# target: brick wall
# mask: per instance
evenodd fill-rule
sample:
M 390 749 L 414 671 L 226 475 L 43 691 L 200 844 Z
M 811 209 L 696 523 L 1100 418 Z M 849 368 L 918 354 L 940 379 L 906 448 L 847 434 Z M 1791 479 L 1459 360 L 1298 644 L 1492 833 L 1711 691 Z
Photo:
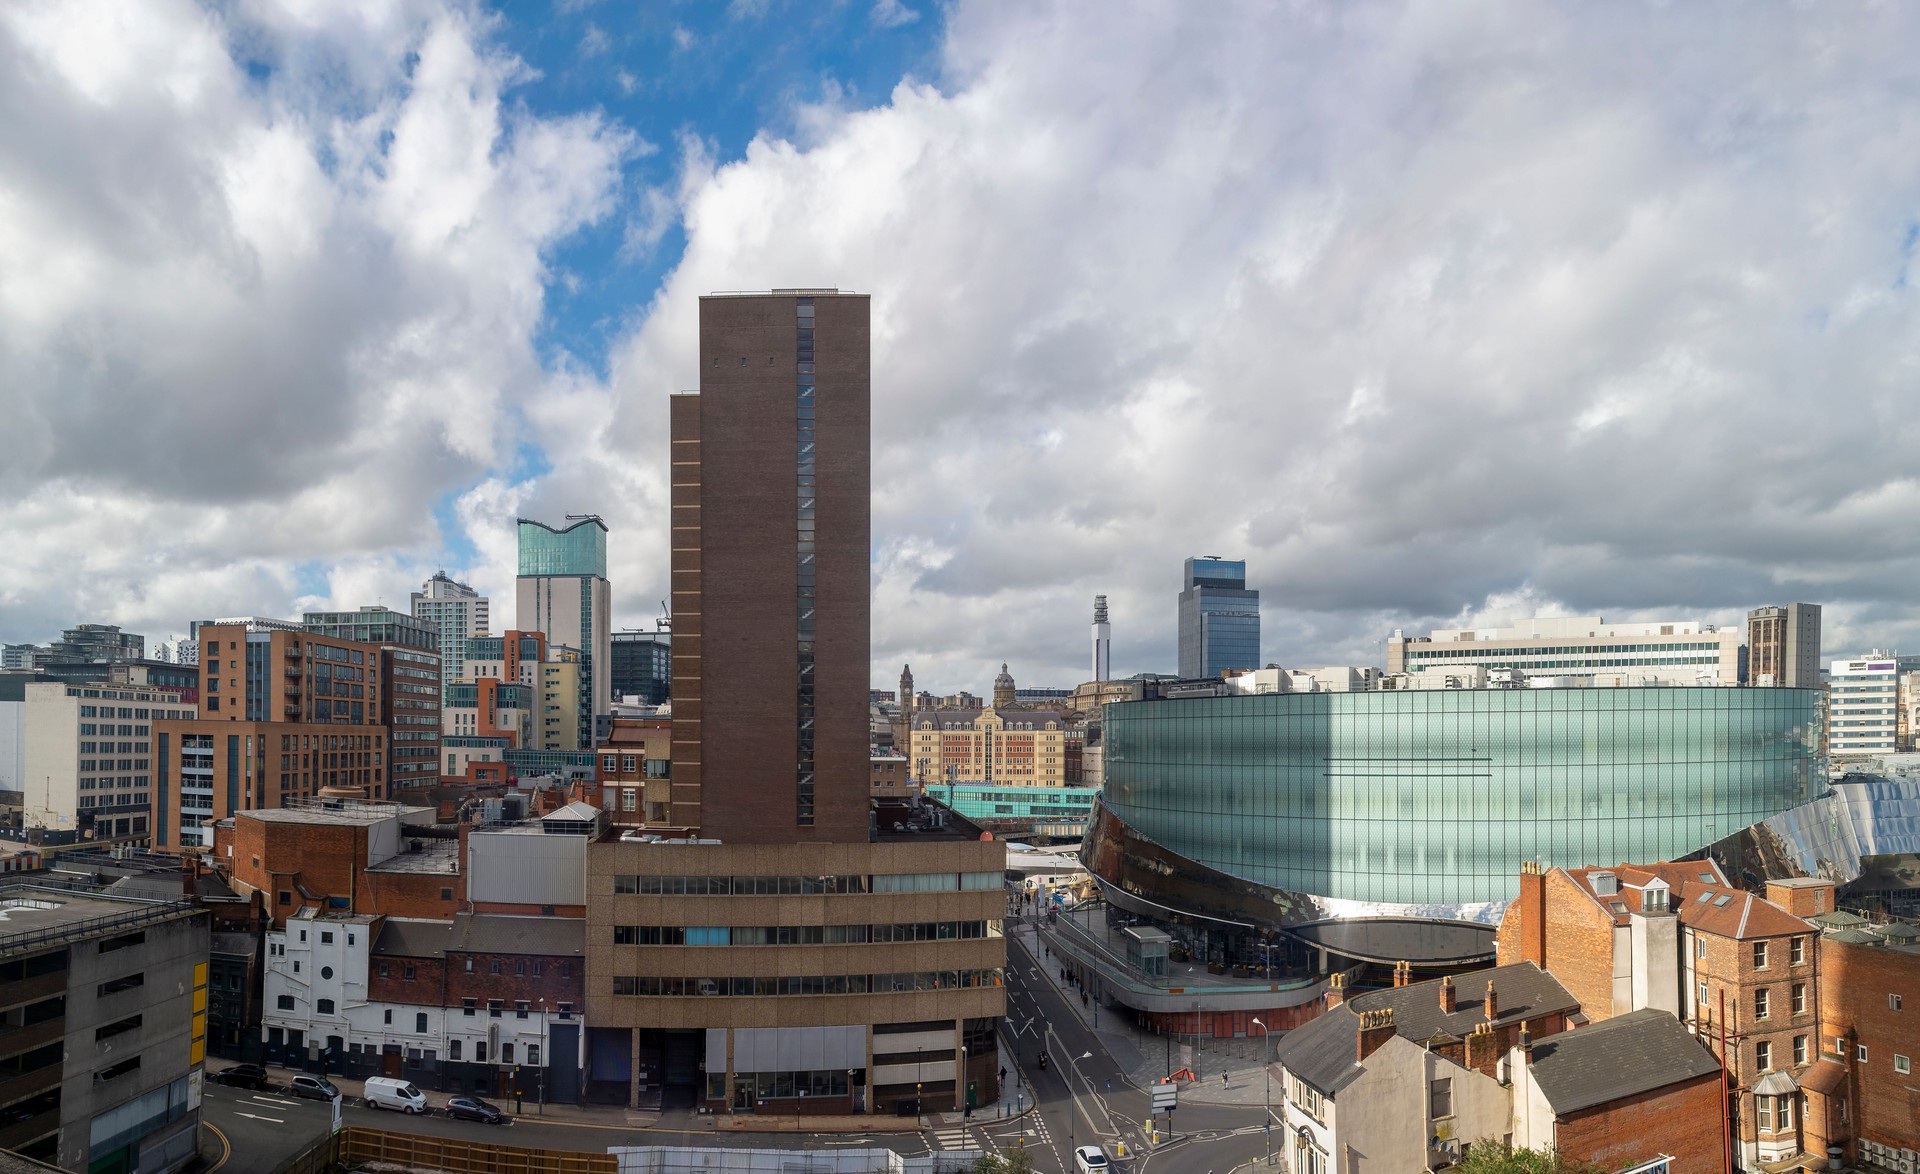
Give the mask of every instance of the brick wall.
M 1894 1067 L 1896 1055 L 1907 1056 L 1910 1070 L 1920 1058 L 1920 955 L 1889 950 L 1882 946 L 1840 944 L 1824 938 L 1817 943 L 1820 970 L 1820 1016 L 1823 1047 L 1832 1053 L 1835 1037 L 1846 1038 L 1847 1085 L 1841 1094 L 1854 1106 L 1851 1121 L 1854 1136 L 1905 1149 L 1920 1149 L 1920 1081 L 1913 1072 L 1898 1074 Z M 1860 1046 L 1868 1050 L 1864 1063 L 1857 1058 Z M 1895 1010 L 1891 996 L 1899 996 L 1900 1008 Z M 1849 1146 L 1849 1161 L 1855 1158 L 1854 1148 Z
M 1763 939 L 1768 949 L 1767 966 L 1757 967 L 1752 953 L 1755 942 L 1708 934 L 1684 934 L 1682 943 L 1693 942 L 1696 989 L 1704 981 L 1707 999 L 1701 1006 L 1702 1035 L 1718 1055 L 1721 994 L 1725 991 L 1727 1028 L 1731 1045 L 1730 1082 L 1738 1089 L 1750 1088 L 1766 1071 L 1802 1072 L 1818 1059 L 1819 1030 L 1819 995 L 1815 972 L 1815 945 L 1808 934 L 1802 963 L 1791 962 L 1791 936 Z M 1750 1093 L 1738 1095 L 1741 1138 L 1754 1141 L 1756 1115 Z M 1792 1012 L 1793 986 L 1805 986 L 1805 1012 Z M 1768 993 L 1768 1016 L 1763 1019 L 1756 1015 L 1756 994 L 1763 989 Z M 1794 1039 L 1805 1040 L 1805 1063 L 1795 1064 Z M 1771 1060 L 1764 1070 L 1758 1063 L 1760 1043 L 1767 1043 Z
M 352 897 L 359 883 L 353 873 L 366 866 L 366 829 L 354 825 L 273 823 L 242 817 L 235 820 L 231 866 L 233 878 L 264 893 L 267 913 L 277 927 L 303 907 L 325 908 L 328 896 Z M 302 884 L 313 899 L 302 896 Z M 287 893 L 286 904 L 279 898 Z
M 395 956 L 377 956 L 370 960 L 368 980 L 369 1001 L 401 1003 L 428 1006 L 443 1006 L 446 987 L 446 965 L 442 958 L 415 958 Z M 407 978 L 410 967 L 414 977 Z
M 526 1000 L 535 1011 L 543 1006 L 552 1011 L 562 1001 L 571 1003 L 576 1009 L 584 1007 L 584 959 L 580 957 L 556 957 L 519 954 L 448 953 L 446 967 L 447 1006 L 459 1006 L 465 998 L 475 998 L 477 1007 L 487 1008 L 489 1000 L 500 1000 L 505 1010 L 513 1010 L 517 1001 Z
M 1573 1163 L 1594 1165 L 1604 1170 L 1618 1170 L 1664 1153 L 1673 1156 L 1672 1174 L 1719 1174 L 1722 1169 L 1722 1118 L 1719 1105 L 1718 1075 L 1702 1077 L 1643 1096 L 1612 1102 L 1570 1114 L 1557 1122 L 1555 1140 L 1559 1152 Z
M 464 873 L 398 873 L 368 872 L 362 875 L 356 899 L 356 911 L 397 917 L 448 920 L 463 909 L 466 896 Z

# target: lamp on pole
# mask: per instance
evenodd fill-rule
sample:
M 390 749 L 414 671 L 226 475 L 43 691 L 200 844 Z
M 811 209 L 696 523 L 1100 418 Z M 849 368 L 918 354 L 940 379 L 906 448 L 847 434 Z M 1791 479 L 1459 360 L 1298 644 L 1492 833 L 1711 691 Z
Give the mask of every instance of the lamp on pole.
M 1266 1148 L 1265 1164 L 1272 1165 L 1271 1127 L 1273 1120 L 1271 1105 L 1271 1073 L 1272 1053 L 1269 1045 L 1267 1061 L 1262 1065 L 1265 1079 L 1265 1090 L 1263 1094 L 1263 1107 L 1266 1117 L 1263 1130 Z M 1249 1022 L 1261 1026 L 1263 1042 L 1270 1039 L 1270 1032 L 1266 1024 L 1260 1019 L 1256 1017 Z

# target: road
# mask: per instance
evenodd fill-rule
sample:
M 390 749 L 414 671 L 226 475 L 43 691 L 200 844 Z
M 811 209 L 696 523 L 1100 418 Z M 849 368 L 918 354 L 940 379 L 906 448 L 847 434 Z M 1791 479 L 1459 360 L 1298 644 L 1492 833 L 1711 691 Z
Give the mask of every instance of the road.
M 1126 1083 L 1126 1075 L 1057 987 L 1042 975 L 1023 938 L 1008 935 L 1008 1029 L 1015 1038 L 1020 1064 L 1039 1094 L 1044 1135 L 1034 1166 L 1047 1174 L 1071 1174 L 1073 1146 L 1099 1143 L 1112 1156 L 1116 1142 L 1125 1141 L 1131 1160 L 1120 1164 L 1127 1174 L 1220 1174 L 1265 1154 L 1260 1109 L 1196 1104 L 1175 1111 L 1175 1141 L 1149 1149 L 1143 1124 L 1149 1112 L 1149 1093 Z M 1040 1072 L 1036 1060 L 1043 1046 L 1049 1057 L 1049 1069 Z

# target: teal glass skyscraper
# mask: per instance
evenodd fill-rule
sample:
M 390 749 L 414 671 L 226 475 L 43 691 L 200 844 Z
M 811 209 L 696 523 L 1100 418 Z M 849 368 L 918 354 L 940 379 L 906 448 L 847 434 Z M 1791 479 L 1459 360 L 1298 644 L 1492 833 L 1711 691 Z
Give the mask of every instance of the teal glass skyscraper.
M 594 718 L 611 713 L 611 670 L 610 587 L 607 577 L 606 526 L 598 516 L 586 516 L 559 530 L 532 519 L 518 518 L 518 576 L 516 584 L 516 629 L 543 633 L 550 644 L 580 649 Z

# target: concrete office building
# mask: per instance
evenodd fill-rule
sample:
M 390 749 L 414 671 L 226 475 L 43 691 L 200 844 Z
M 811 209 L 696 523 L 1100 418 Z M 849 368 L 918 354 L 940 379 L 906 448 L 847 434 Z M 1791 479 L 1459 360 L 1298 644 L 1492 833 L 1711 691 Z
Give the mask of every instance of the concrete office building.
M 0 1016 L 0 1061 L 8 1078 L 0 1087 L 0 1148 L 65 1169 L 169 1174 L 196 1158 L 205 1042 L 209 929 L 208 914 L 189 903 L 140 901 L 26 885 L 9 885 L 0 890 L 8 915 L 0 934 Z
M 1900 675 L 1907 671 L 1920 670 L 1920 657 L 1903 657 L 1874 650 L 1864 657 L 1832 661 L 1828 684 L 1827 754 L 1835 760 L 1860 759 L 1894 753 L 1899 749 L 1900 711 Z
M 379 723 L 388 729 L 385 785 L 371 797 L 384 797 L 399 789 L 432 785 L 439 773 L 443 660 L 438 629 L 434 623 L 380 606 L 366 606 L 352 612 L 306 613 L 302 621 L 306 631 L 379 647 L 380 685 Z
M 17 677 L 0 679 L 0 790 L 20 792 L 24 826 L 67 832 L 98 839 L 145 843 L 151 834 L 154 801 L 154 725 L 166 719 L 190 718 L 194 711 L 175 691 L 127 687 L 111 688 Z
M 1699 621 L 1608 623 L 1601 616 L 1537 617 L 1506 628 L 1435 630 L 1427 637 L 1408 637 L 1396 629 L 1387 642 L 1387 675 L 1442 675 L 1462 668 L 1516 669 L 1526 678 L 1553 678 L 1559 683 L 1591 686 L 1706 685 L 1734 686 L 1740 680 L 1741 631 L 1733 628 L 1719 629 Z
M 438 628 L 444 680 L 466 679 L 464 660 L 467 639 L 491 632 L 490 600 L 465 583 L 452 579 L 441 570 L 424 584 L 422 590 L 411 594 L 411 608 L 413 616 Z
M 558 531 L 532 519 L 518 519 L 519 574 L 516 583 L 516 629 L 543 633 L 548 643 L 577 648 L 583 653 L 592 715 L 599 716 L 611 713 L 611 603 L 606 554 L 607 527 L 599 517 L 590 515 Z
M 1212 678 L 1229 669 L 1252 670 L 1262 666 L 1258 591 L 1246 589 L 1246 562 L 1209 556 L 1186 559 L 1179 603 L 1178 656 L 1179 675 L 1184 678 Z
M 700 389 L 671 401 L 673 668 L 672 759 L 666 824 L 631 829 L 591 846 L 588 857 L 587 999 L 591 1095 L 640 1103 L 662 1085 L 687 1088 L 707 1107 L 788 1112 L 890 1111 L 918 1100 L 931 1109 L 991 1103 L 996 1095 L 995 1021 L 1004 1013 L 1004 846 L 970 830 L 924 822 L 906 835 L 873 830 L 869 781 L 869 300 L 824 289 L 703 298 L 700 305 Z
M 0 670 L 25 670 L 34 668 L 36 657 L 45 651 L 41 646 L 30 644 L 0 644 Z
M 1782 606 L 1769 606 L 1749 611 L 1747 619 L 1748 666 L 1746 684 L 1757 687 L 1820 688 L 1821 607 L 1813 604 L 1793 603 Z

